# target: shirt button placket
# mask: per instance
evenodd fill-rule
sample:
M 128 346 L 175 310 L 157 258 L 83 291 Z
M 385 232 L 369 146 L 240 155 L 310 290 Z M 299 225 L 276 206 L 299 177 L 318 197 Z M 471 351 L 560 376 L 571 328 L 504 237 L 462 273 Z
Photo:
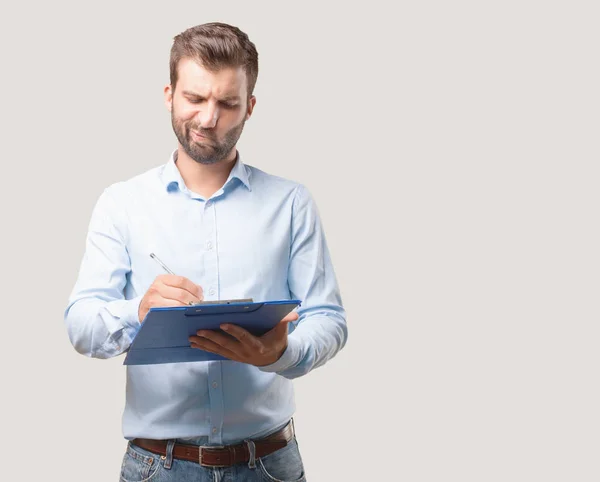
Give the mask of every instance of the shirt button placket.
M 218 255 L 218 247 L 216 243 L 216 230 L 215 211 L 217 206 L 214 201 L 208 200 L 205 205 L 204 220 L 204 239 L 200 241 L 200 247 L 203 252 L 205 273 L 204 284 L 204 288 L 208 299 L 214 300 L 219 298 L 218 287 L 219 279 L 217 255 Z M 208 379 L 210 406 L 210 443 L 222 444 L 222 435 L 220 431 L 223 423 L 224 405 L 221 378 L 221 362 L 217 361 L 209 361 Z
M 218 280 L 219 276 L 218 271 L 217 252 L 218 248 L 216 242 L 215 210 L 217 205 L 214 202 L 209 200 L 206 204 L 205 209 L 205 217 L 206 223 L 205 238 L 203 242 L 206 276 L 205 280 L 206 286 L 204 287 L 208 295 L 213 299 L 218 299 Z

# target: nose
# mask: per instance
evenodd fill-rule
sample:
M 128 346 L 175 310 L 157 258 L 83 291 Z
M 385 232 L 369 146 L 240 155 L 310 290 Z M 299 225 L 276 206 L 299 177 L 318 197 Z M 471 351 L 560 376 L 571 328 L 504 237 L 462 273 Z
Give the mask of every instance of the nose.
M 202 107 L 205 107 L 198 112 L 198 120 L 201 127 L 208 129 L 213 128 L 216 126 L 219 116 L 219 108 L 214 104 L 216 103 L 208 102 Z

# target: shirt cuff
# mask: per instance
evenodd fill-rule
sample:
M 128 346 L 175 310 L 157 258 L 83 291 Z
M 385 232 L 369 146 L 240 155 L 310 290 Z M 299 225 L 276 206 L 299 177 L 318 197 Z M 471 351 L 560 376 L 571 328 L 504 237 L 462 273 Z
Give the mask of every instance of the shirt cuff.
M 106 306 L 107 310 L 112 316 L 115 322 L 115 326 L 109 328 L 109 330 L 113 335 L 123 331 L 127 334 L 127 338 L 131 341 L 139 329 L 141 325 L 138 312 L 140 303 L 144 295 L 139 296 L 128 300 L 120 300 L 111 302 Z
M 274 363 L 264 366 L 257 367 L 264 372 L 282 372 L 296 365 L 298 358 L 299 360 L 300 354 L 301 342 L 290 335 L 288 337 L 288 344 L 282 356 Z

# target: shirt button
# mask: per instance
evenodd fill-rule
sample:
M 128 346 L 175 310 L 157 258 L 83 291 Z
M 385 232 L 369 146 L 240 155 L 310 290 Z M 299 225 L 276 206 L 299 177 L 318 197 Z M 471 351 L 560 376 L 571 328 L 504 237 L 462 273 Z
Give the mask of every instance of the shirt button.
M 208 250 L 212 250 L 212 246 L 213 246 L 211 242 L 209 240 L 207 243 L 207 248 Z
M 217 428 L 215 427 L 212 428 L 212 433 L 215 434 L 217 432 Z
M 217 382 L 213 382 L 212 385 L 213 388 L 217 388 L 218 387 L 218 383 Z
M 214 288 L 213 290 L 212 287 L 209 291 L 210 296 L 211 295 L 215 295 L 216 292 Z
M 207 201 L 206 203 L 206 207 L 211 207 L 212 205 L 212 201 Z

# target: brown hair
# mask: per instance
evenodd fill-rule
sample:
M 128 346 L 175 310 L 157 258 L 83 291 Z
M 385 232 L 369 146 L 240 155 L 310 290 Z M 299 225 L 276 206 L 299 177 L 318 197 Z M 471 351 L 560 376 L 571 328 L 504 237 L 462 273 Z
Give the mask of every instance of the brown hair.
M 252 95 L 258 75 L 258 54 L 254 44 L 249 39 L 247 35 L 238 28 L 227 24 L 214 22 L 204 24 L 189 28 L 175 37 L 170 55 L 170 80 L 172 89 L 174 90 L 178 79 L 178 63 L 183 58 L 190 58 L 199 62 L 208 70 L 215 71 L 225 67 L 243 67 L 247 80 L 248 98 Z

